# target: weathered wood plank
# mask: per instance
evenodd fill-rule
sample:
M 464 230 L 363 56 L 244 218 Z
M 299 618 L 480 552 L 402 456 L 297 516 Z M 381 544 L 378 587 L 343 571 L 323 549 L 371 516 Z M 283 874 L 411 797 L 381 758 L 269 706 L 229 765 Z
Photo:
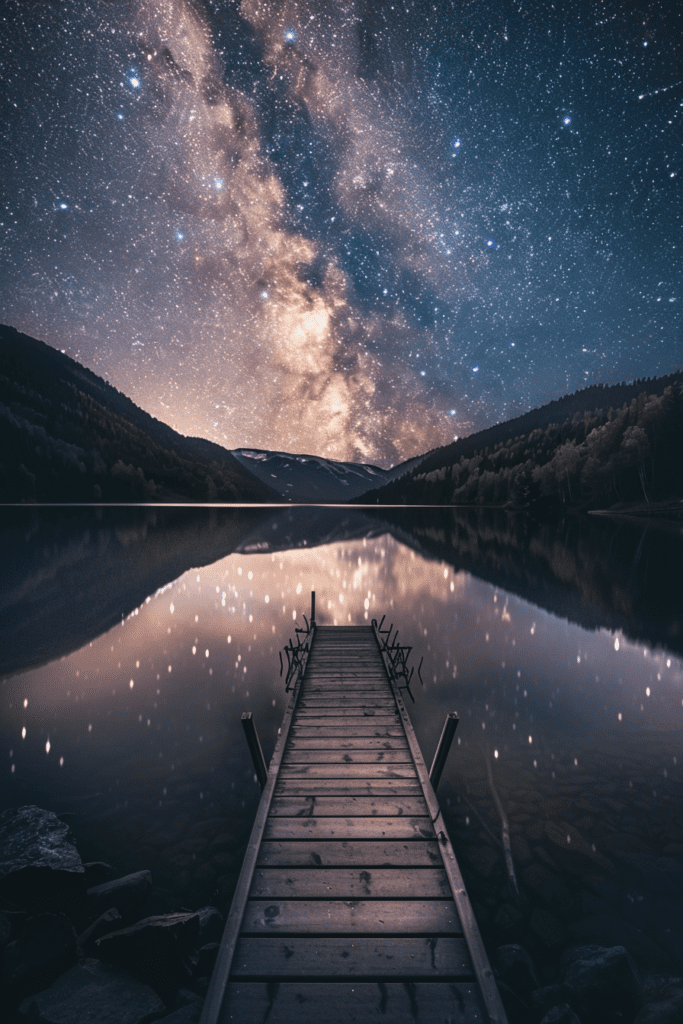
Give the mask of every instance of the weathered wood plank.
M 468 980 L 472 977 L 472 966 L 464 940 L 460 938 L 371 938 L 355 937 L 351 939 L 333 937 L 319 938 L 294 937 L 285 939 L 264 936 L 256 938 L 240 938 L 236 944 L 231 977 L 278 978 L 352 977 L 356 979 L 398 977 L 404 981 L 422 978 L 444 978 Z
M 336 796 L 317 794 L 308 796 L 274 795 L 270 811 L 271 816 L 284 817 L 307 817 L 391 816 L 396 815 L 418 816 L 427 814 L 427 806 L 423 796 L 387 797 L 353 796 Z
M 280 779 L 307 777 L 311 779 L 318 778 L 408 778 L 413 779 L 417 777 L 414 766 L 410 764 L 383 765 L 379 764 L 290 764 L 282 767 L 280 771 Z
M 322 898 L 348 900 L 387 899 L 453 899 L 447 877 L 443 867 L 373 869 L 357 867 L 337 867 L 333 868 L 311 867 L 292 867 L 284 868 L 256 867 L 254 874 L 249 899 L 305 899 Z
M 339 737 L 358 737 L 363 736 L 386 737 L 404 737 L 402 725 L 388 726 L 365 724 L 356 726 L 351 729 L 340 726 L 325 725 L 327 726 L 292 725 L 293 735 L 298 737 L 311 736 L 328 736 L 332 738 Z
M 358 749 L 369 750 L 410 750 L 404 737 L 380 738 L 373 737 L 305 738 L 292 735 L 286 750 L 338 750 L 342 751 Z
M 403 779 L 318 779 L 312 780 L 304 778 L 278 779 L 275 790 L 275 795 L 312 795 L 325 794 L 369 796 L 423 795 L 419 780 Z
M 382 841 L 318 841 L 312 837 L 304 841 L 268 841 L 261 843 L 257 865 L 263 867 L 285 867 L 304 866 L 333 867 L 337 866 L 375 868 L 403 866 L 421 867 L 440 866 L 442 862 L 438 841 Z
M 261 900 L 249 899 L 242 925 L 242 935 L 265 934 L 295 934 L 310 935 L 314 933 L 336 935 L 360 934 L 379 935 L 384 934 L 461 935 L 461 928 L 454 902 L 450 900 L 430 900 L 420 899 L 383 901 L 295 900 Z
M 292 725 L 323 726 L 339 725 L 350 730 L 356 725 L 374 724 L 390 726 L 400 723 L 400 719 L 396 712 L 390 713 L 380 709 L 353 709 L 353 713 L 349 712 L 345 713 L 336 708 L 321 712 L 317 709 L 297 711 Z
M 337 714 L 355 713 L 356 709 L 376 709 L 390 713 L 396 710 L 394 699 L 380 697 L 376 698 L 360 697 L 338 697 L 313 697 L 299 702 L 299 711 L 315 711 L 319 713 L 327 709 L 335 709 Z
M 443 983 L 434 982 L 405 985 L 400 982 L 340 982 L 324 983 L 289 981 L 277 983 L 233 981 L 228 986 L 221 1024 L 249 1024 L 266 1021 L 270 1024 L 446 1024 L 483 1024 L 487 1020 L 477 986 L 474 982 Z
M 362 763 L 413 763 L 409 750 L 406 748 L 401 750 L 387 750 L 383 749 L 375 750 L 305 750 L 297 749 L 289 750 L 283 760 L 283 764 L 304 763 L 339 763 L 343 764 Z
M 269 818 L 264 830 L 263 841 L 312 838 L 316 840 L 327 839 L 347 839 L 351 840 L 366 839 L 435 839 L 435 834 L 429 817 L 408 818 L 404 817 L 384 817 L 356 818 Z

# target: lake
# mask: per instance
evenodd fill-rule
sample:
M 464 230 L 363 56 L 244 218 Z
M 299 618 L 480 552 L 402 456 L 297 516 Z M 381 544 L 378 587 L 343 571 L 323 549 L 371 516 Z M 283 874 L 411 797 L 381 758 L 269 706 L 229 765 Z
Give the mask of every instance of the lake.
M 438 793 L 488 951 L 507 941 L 523 941 L 550 983 L 559 954 L 569 944 L 625 945 L 643 972 L 683 972 L 683 599 L 683 535 L 679 526 L 595 516 L 551 526 L 501 512 L 456 509 L 152 508 L 5 508 L 0 519 L 0 749 L 2 753 L 0 809 L 34 803 L 68 816 L 83 860 L 108 860 L 119 874 L 150 868 L 160 901 L 170 907 L 229 906 L 260 796 L 240 724 L 241 712 L 253 711 L 267 761 L 272 753 L 286 702 L 278 654 L 308 613 L 314 589 L 318 623 L 364 623 L 387 616 L 422 667 L 423 686 L 414 676 L 409 710 L 428 766 L 447 712 L 457 710 L 461 720 Z M 511 899 L 492 784 L 508 816 L 522 908 Z

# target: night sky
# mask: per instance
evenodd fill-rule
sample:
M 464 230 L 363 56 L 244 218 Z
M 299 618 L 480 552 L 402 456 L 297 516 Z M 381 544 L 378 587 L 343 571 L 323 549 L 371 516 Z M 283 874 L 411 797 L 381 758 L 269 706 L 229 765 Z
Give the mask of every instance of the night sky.
M 389 465 L 584 386 L 670 372 L 683 364 L 683 132 L 683 7 L 672 0 L 432 0 L 300 0 L 5 0 L 0 10 L 1 138 L 0 319 L 75 356 L 154 415 L 181 430 L 225 444 L 307 452 Z

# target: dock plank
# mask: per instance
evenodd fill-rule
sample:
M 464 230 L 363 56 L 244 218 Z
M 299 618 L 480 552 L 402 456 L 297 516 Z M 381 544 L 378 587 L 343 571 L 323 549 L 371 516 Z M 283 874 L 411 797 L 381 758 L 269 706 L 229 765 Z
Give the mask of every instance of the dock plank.
M 446 1024 L 483 1024 L 488 1020 L 476 982 L 444 983 L 440 982 L 418 983 L 409 986 L 398 982 L 339 982 L 325 983 L 286 981 L 276 984 L 237 981 L 229 983 L 221 1024 L 248 1024 L 265 1021 L 269 1024 Z
M 285 868 L 255 867 L 250 897 L 254 899 L 306 899 L 321 898 L 347 900 L 394 899 L 405 900 L 414 899 L 453 899 L 443 867 L 415 868 L 398 867 L 377 869 L 341 867 L 330 868 L 314 867 L 291 867 Z
M 279 774 L 282 779 L 303 777 L 314 778 L 400 778 L 413 779 L 417 777 L 413 764 L 396 764 L 392 765 L 372 764 L 342 764 L 284 764 Z
M 308 837 L 316 839 L 435 839 L 435 833 L 429 817 L 381 817 L 359 818 L 348 817 L 344 818 L 269 818 L 264 829 L 263 840 L 302 839 Z
M 315 866 L 319 867 L 354 866 L 369 868 L 408 867 L 427 867 L 440 866 L 442 862 L 438 844 L 435 840 L 416 841 L 412 838 L 408 841 L 344 841 L 326 840 L 318 841 L 315 836 L 303 841 L 263 841 L 257 862 L 258 867 L 272 867 Z
M 275 788 L 275 795 L 315 795 L 319 794 L 340 795 L 358 795 L 375 796 L 422 795 L 422 790 L 418 779 L 378 779 L 356 778 L 350 780 L 342 779 L 318 779 L 314 780 L 303 778 L 279 779 Z
M 271 803 L 270 815 L 280 817 L 297 817 L 400 816 L 418 816 L 427 814 L 427 806 L 423 796 L 378 797 L 318 794 L 302 796 L 282 795 L 275 794 Z
M 288 752 L 283 759 L 283 764 L 328 763 L 350 764 L 371 763 L 377 764 L 396 763 L 413 763 L 408 747 L 397 750 L 376 749 L 346 750 L 309 750 L 293 749 Z
M 352 977 L 359 980 L 380 977 L 399 977 L 403 982 L 421 978 L 442 978 L 469 980 L 474 974 L 465 941 L 458 937 L 439 938 L 397 937 L 385 938 L 293 937 L 285 939 L 267 936 L 239 938 L 233 961 L 232 977 L 279 978 Z
M 249 899 L 243 920 L 242 935 L 271 934 L 310 935 L 315 933 L 337 935 L 366 934 L 370 935 L 407 934 L 435 936 L 462 934 L 454 901 L 421 899 L 401 900 L 287 900 L 279 898 L 275 900 Z

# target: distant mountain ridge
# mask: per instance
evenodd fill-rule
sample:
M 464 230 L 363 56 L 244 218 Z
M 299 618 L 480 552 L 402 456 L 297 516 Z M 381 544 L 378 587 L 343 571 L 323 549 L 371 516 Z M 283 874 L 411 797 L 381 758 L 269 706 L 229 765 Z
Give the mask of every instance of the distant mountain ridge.
M 235 458 L 259 479 L 277 491 L 285 500 L 301 502 L 343 503 L 351 501 L 368 492 L 388 483 L 419 465 L 424 457 L 417 457 L 388 470 L 369 464 L 336 461 L 310 455 L 283 453 L 250 448 L 239 448 L 231 451 Z

